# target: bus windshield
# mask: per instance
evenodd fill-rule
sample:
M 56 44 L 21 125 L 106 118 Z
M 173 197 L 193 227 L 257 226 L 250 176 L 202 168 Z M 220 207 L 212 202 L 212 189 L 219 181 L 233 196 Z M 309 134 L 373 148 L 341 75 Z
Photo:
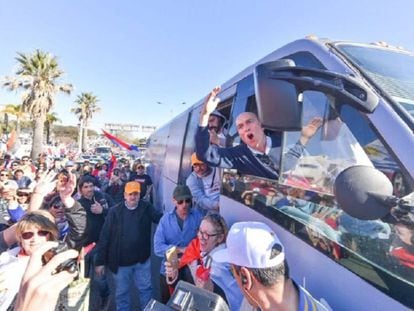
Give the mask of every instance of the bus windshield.
M 409 52 L 392 50 L 374 46 L 370 47 L 360 45 L 342 44 L 337 44 L 336 47 L 354 63 L 360 67 L 367 75 L 370 78 L 384 91 L 397 102 L 414 118 L 414 54 Z

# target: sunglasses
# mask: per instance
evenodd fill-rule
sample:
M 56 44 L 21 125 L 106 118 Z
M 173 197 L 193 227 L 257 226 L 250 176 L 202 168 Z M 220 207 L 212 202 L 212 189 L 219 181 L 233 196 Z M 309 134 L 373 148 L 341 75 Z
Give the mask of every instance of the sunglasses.
M 27 197 L 30 195 L 27 193 L 17 193 L 17 196 L 23 197 Z
M 184 203 L 184 202 L 188 204 L 192 203 L 192 199 L 186 199 L 184 200 L 177 200 L 177 203 L 180 205 Z
M 193 167 L 201 167 L 205 165 L 204 163 L 197 163 L 193 164 Z
M 53 205 L 52 208 L 55 209 L 61 209 L 63 206 L 61 203 L 59 204 Z
M 221 234 L 223 234 L 219 232 L 214 234 L 210 234 L 206 232 L 204 232 L 200 230 L 198 230 L 198 235 L 202 237 L 205 240 L 207 240 L 212 237 L 217 236 Z
M 0 176 L 9 176 L 9 174 L 0 174 Z
M 24 240 L 26 240 L 30 239 L 35 235 L 35 232 L 25 232 L 21 234 L 21 235 Z M 44 237 L 48 235 L 51 232 L 44 230 L 39 230 L 36 234 L 40 237 Z

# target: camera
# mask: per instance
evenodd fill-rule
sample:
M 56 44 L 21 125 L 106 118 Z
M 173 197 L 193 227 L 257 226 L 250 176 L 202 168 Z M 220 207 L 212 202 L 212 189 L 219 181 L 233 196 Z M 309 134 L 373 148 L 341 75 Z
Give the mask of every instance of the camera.
M 65 242 L 58 241 L 59 245 L 55 247 L 50 249 L 43 254 L 42 259 L 42 264 L 44 265 L 48 263 L 55 255 L 65 251 L 69 249 Z M 66 271 L 70 273 L 74 273 L 74 272 L 78 271 L 78 264 L 77 259 L 73 258 L 74 259 L 69 259 L 65 261 L 56 267 L 55 272 L 56 273 L 58 273 L 62 271 Z

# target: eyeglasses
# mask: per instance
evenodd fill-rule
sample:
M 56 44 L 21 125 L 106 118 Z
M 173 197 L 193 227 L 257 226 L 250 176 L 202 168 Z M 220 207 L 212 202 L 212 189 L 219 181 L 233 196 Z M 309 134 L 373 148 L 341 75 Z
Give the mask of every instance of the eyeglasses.
M 177 203 L 180 205 L 184 203 L 184 202 L 188 204 L 192 203 L 192 199 L 186 199 L 184 200 L 177 200 Z
M 0 174 L 0 176 L 9 176 L 9 174 Z
M 210 234 L 206 232 L 204 232 L 200 230 L 198 230 L 198 235 L 205 240 L 207 240 L 212 237 L 217 236 L 223 233 L 219 232 L 218 232 L 214 234 Z
M 27 197 L 30 195 L 27 193 L 17 193 L 17 196 L 23 197 Z
M 234 277 L 238 276 L 241 268 L 240 266 L 237 266 L 233 264 L 231 264 L 230 267 L 230 269 Z
M 40 230 L 36 232 L 38 233 L 32 232 L 25 232 L 21 234 L 22 238 L 25 240 L 31 239 L 35 234 L 40 237 L 44 237 L 48 235 L 51 232 L 44 230 Z

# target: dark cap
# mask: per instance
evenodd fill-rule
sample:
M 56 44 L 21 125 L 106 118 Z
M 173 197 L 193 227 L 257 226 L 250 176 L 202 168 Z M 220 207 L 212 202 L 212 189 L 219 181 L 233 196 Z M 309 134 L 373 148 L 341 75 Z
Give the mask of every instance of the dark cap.
M 192 195 L 190 190 L 188 186 L 184 185 L 177 185 L 175 189 L 174 188 L 173 197 L 176 200 L 192 199 Z

